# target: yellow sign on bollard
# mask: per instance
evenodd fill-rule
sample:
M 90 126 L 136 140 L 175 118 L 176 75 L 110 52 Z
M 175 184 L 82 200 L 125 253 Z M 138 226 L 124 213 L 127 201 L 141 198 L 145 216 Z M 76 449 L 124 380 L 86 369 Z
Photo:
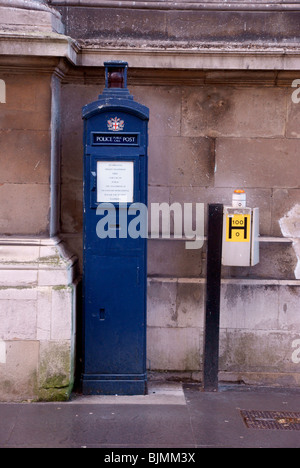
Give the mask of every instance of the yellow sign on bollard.
M 250 242 L 251 224 L 251 214 L 229 214 L 226 218 L 226 242 Z

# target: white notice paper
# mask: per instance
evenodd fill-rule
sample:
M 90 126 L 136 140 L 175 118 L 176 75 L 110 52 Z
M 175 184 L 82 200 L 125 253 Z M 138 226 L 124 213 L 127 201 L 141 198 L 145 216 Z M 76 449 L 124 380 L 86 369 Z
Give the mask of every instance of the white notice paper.
M 134 161 L 97 161 L 97 202 L 100 203 L 104 202 L 113 203 L 132 203 L 134 194 Z

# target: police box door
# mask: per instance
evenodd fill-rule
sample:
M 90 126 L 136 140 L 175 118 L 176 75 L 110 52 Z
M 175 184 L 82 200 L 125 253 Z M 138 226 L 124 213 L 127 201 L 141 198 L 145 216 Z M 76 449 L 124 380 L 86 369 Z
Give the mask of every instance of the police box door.
M 84 394 L 144 394 L 146 390 L 146 315 L 147 273 L 147 238 L 141 236 L 133 237 L 128 234 L 128 226 L 130 222 L 129 209 L 135 203 L 147 205 L 147 193 L 148 171 L 147 166 L 148 126 L 149 112 L 147 108 L 133 100 L 126 86 L 126 63 L 113 62 L 106 65 L 106 87 L 98 100 L 84 107 L 83 111 L 84 127 L 84 234 L 83 311 L 83 326 L 84 330 L 82 388 Z M 116 82 L 122 84 L 123 88 L 115 88 L 107 78 L 109 73 L 118 75 Z M 109 214 L 114 215 L 112 223 L 103 219 Z

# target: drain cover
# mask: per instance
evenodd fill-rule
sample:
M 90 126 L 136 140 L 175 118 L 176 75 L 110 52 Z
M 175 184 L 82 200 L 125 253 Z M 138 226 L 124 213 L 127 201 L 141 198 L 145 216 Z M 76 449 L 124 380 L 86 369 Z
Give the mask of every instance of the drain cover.
M 290 430 L 300 430 L 300 412 L 291 412 L 269 411 L 247 410 L 240 410 L 243 419 L 245 423 L 248 428 L 257 429 Z

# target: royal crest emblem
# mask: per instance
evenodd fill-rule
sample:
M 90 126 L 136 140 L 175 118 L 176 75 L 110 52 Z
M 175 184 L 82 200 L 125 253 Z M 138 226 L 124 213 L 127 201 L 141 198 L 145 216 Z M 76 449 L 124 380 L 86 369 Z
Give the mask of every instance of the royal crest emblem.
M 117 117 L 113 118 L 112 118 L 107 121 L 108 130 L 117 131 L 122 131 L 124 128 L 124 121 Z

